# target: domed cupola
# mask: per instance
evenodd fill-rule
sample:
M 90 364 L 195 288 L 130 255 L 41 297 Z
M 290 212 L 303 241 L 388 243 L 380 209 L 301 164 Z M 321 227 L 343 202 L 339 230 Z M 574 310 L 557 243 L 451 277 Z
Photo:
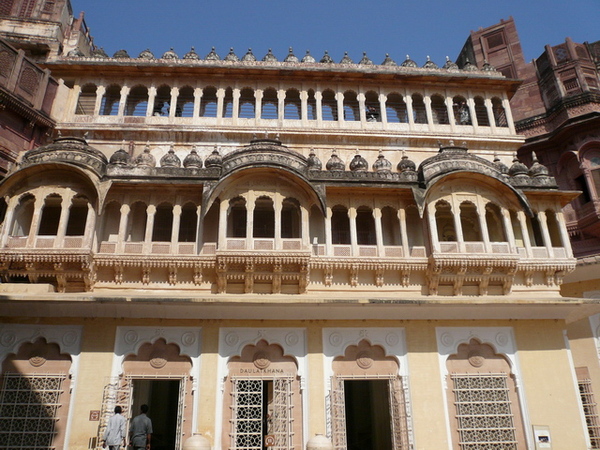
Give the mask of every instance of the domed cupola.
M 97 47 L 92 51 L 91 56 L 97 58 L 107 58 L 109 57 L 103 47 Z
M 470 62 L 468 58 L 462 68 L 462 70 L 467 71 L 473 72 L 474 71 L 478 71 L 478 67 Z
M 138 59 L 148 60 L 152 60 L 156 58 L 155 57 L 153 53 L 148 49 L 147 49 L 143 51 L 138 55 Z
M 221 168 L 223 164 L 223 160 L 221 155 L 220 154 L 218 149 L 215 145 L 215 147 L 212 153 L 206 158 L 205 163 L 205 167 L 208 168 Z
M 518 156 L 517 158 L 516 152 L 513 159 L 513 163 L 508 172 L 511 177 L 527 177 L 528 175 L 528 169 L 526 165 L 519 161 Z
M 220 59 L 219 55 L 216 53 L 215 48 L 216 47 L 212 47 L 210 52 L 206 55 L 205 60 L 210 61 L 219 61 Z
M 298 63 L 299 61 L 299 59 L 294 55 L 292 47 L 290 47 L 289 50 L 288 54 L 284 60 L 284 62 L 293 63 Z
M 307 168 L 310 170 L 322 170 L 322 164 L 320 160 L 316 155 L 314 149 L 311 149 L 307 162 Z
M 171 47 L 170 50 L 169 50 L 162 55 L 161 59 L 170 60 L 175 59 L 179 59 L 179 57 L 174 51 L 173 47 Z
M 310 50 L 307 50 L 305 55 L 302 59 L 301 62 L 304 63 L 315 63 L 316 61 L 314 57 L 310 54 Z
M 198 154 L 195 147 L 190 151 L 190 152 L 184 159 L 183 164 L 184 168 L 188 168 L 197 169 L 202 168 L 203 165 L 201 157 Z
M 274 54 L 272 53 L 272 49 L 268 49 L 268 51 L 267 53 L 262 59 L 263 62 L 276 62 L 278 61 Z
M 386 53 L 384 61 L 380 64 L 383 66 L 397 66 L 397 63 Z
M 359 62 L 359 65 L 372 65 L 374 64 L 372 60 L 369 58 L 368 57 L 366 52 L 363 52 L 363 56 Z
M 364 158 L 359 154 L 357 149 L 357 152 L 350 163 L 349 167 L 351 171 L 356 172 L 365 172 L 367 171 L 369 166 L 368 163 L 365 158 Z
M 458 65 L 452 61 L 450 59 L 447 55 L 446 57 L 446 61 L 443 67 L 443 69 L 445 69 L 452 72 L 458 71 L 459 69 Z
M 329 171 L 344 171 L 345 169 L 345 164 L 338 156 L 335 151 L 333 151 L 331 156 L 327 163 L 326 164 L 326 169 Z
M 171 145 L 167 153 L 161 158 L 160 162 L 160 166 L 163 167 L 181 167 L 181 162 L 180 158 L 176 155 L 172 145 Z
M 497 152 L 494 156 L 493 164 L 498 170 L 498 171 L 504 175 L 508 175 L 509 171 L 509 168 L 502 162 L 498 156 Z
M 156 166 L 156 161 L 154 156 L 150 152 L 149 145 L 146 145 L 143 152 L 135 159 L 135 166 L 140 167 L 150 168 Z
M 340 64 L 352 64 L 354 63 L 352 59 L 349 56 L 347 51 L 346 53 L 345 51 L 344 56 L 340 62 Z
M 196 52 L 194 47 L 191 47 L 191 50 L 184 55 L 183 59 L 186 60 L 199 60 L 200 58 L 198 54 Z
M 486 59 L 482 67 L 482 70 L 486 72 L 496 72 L 496 68 L 490 64 Z
M 129 152 L 124 149 L 125 148 L 120 148 L 110 156 L 109 164 L 119 166 L 131 166 L 131 158 Z
M 407 53 L 405 61 L 401 63 L 401 65 L 402 67 L 417 68 L 418 66 L 416 62 L 411 59 L 410 58 L 408 54 Z
M 375 172 L 382 173 L 390 173 L 391 171 L 392 166 L 391 162 L 387 160 L 383 154 L 384 153 L 380 150 L 377 160 L 375 161 L 373 165 L 373 169 Z
M 430 69 L 437 69 L 439 68 L 437 64 L 432 61 L 431 60 L 429 54 L 425 63 L 423 66 L 423 68 Z
M 540 163 L 535 152 L 532 152 L 532 155 L 533 163 L 529 170 L 529 175 L 532 177 L 545 177 L 549 176 L 549 172 L 548 168 Z
M 119 50 L 113 54 L 113 58 L 117 59 L 121 59 L 130 58 L 130 57 L 127 51 L 123 49 Z
M 400 161 L 397 166 L 397 170 L 400 172 L 408 172 L 406 171 L 415 172 L 416 170 L 416 165 L 413 161 L 409 159 L 404 150 L 403 151 L 402 156 Z
M 253 53 L 251 48 L 249 48 L 245 55 L 242 57 L 242 61 L 245 62 L 253 62 L 257 60 L 254 54 Z
M 325 50 L 325 52 L 323 56 L 320 61 L 320 63 L 325 63 L 329 64 L 334 63 L 334 62 L 330 55 L 329 55 L 327 50 Z
M 52 143 L 28 151 L 24 153 L 21 163 L 21 167 L 23 167 L 50 162 L 62 162 L 92 170 L 101 176 L 104 172 L 108 161 L 105 155 L 100 151 L 90 146 L 87 142 L 85 138 L 74 137 L 58 137 Z
M 233 47 L 231 47 L 229 53 L 225 56 L 224 61 L 236 62 L 240 60 L 239 59 L 238 57 L 234 52 Z

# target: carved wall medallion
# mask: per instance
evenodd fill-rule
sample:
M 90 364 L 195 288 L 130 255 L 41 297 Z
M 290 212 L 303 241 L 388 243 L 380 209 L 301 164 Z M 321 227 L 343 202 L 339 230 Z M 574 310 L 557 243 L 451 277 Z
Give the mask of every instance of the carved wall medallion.
M 485 359 L 479 352 L 473 351 L 468 354 L 468 360 L 471 365 L 472 366 L 477 368 L 483 366 Z
M 363 369 L 367 369 L 370 368 L 373 364 L 373 360 L 369 351 L 363 351 L 358 354 L 356 358 L 356 362 L 359 367 Z
M 47 360 L 42 356 L 38 355 L 34 355 L 29 358 L 29 363 L 34 367 L 40 367 L 45 364 Z
M 268 357 L 268 355 L 264 352 L 258 352 L 254 355 L 253 362 L 256 368 L 261 369 L 265 369 L 269 367 L 271 363 L 271 362 Z

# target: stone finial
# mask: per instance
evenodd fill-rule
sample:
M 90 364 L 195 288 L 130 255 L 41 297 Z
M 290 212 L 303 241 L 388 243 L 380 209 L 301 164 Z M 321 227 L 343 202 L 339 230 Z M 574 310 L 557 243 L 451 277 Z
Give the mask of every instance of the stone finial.
M 329 55 L 327 50 L 326 49 L 324 55 L 320 61 L 320 63 L 327 63 L 329 64 L 334 62 L 330 55 Z
M 221 168 L 223 163 L 222 162 L 222 156 L 220 155 L 219 148 L 215 145 L 213 152 L 206 158 L 205 163 L 205 167 L 208 168 L 214 167 L 215 168 Z
M 345 169 L 345 164 L 338 156 L 335 151 L 334 149 L 330 158 L 326 164 L 326 169 L 330 171 L 344 171 Z
M 190 152 L 184 159 L 183 164 L 184 168 L 188 168 L 197 169 L 202 168 L 203 165 L 201 157 L 198 155 L 195 145 Z
M 445 69 L 451 71 L 458 71 L 459 69 L 458 65 L 456 63 L 452 62 L 448 56 L 446 56 L 446 61 L 443 67 Z
M 504 175 L 508 175 L 509 169 L 500 159 L 497 153 L 495 153 L 493 162 L 494 166 L 498 169 L 498 171 Z
M 379 154 L 377 159 L 373 165 L 373 169 L 375 172 L 382 173 L 390 173 L 391 171 L 392 166 L 391 162 L 387 160 L 383 154 L 383 150 L 379 150 Z
M 529 175 L 533 177 L 536 177 L 549 176 L 549 172 L 548 168 L 540 163 L 535 152 L 532 152 L 532 157 L 533 163 L 529 170 Z
M 230 49 L 229 53 L 225 56 L 224 61 L 236 62 L 240 60 L 239 59 L 235 53 L 233 47 L 230 47 Z
M 414 68 L 418 67 L 417 63 L 411 59 L 410 58 L 410 57 L 407 53 L 405 61 L 401 63 L 402 68 L 403 67 L 407 67 Z
M 179 57 L 174 51 L 173 47 L 172 47 L 162 55 L 161 59 L 170 60 L 175 59 L 179 59 Z
M 401 161 L 399 162 L 397 166 L 397 170 L 400 172 L 412 171 L 412 172 L 416 171 L 416 165 L 413 161 L 409 159 L 404 150 L 403 149 L 402 154 Z
M 294 55 L 292 47 L 289 47 L 289 51 L 288 54 L 284 60 L 284 62 L 292 63 L 296 63 L 299 62 L 299 59 Z
M 174 150 L 173 145 L 171 145 L 167 153 L 161 158 L 160 162 L 160 166 L 163 167 L 179 167 L 181 166 L 181 162 L 180 158 L 176 155 Z
M 185 60 L 199 60 L 200 58 L 198 54 L 196 52 L 194 47 L 192 46 L 190 51 L 185 54 L 183 58 Z
M 350 170 L 354 172 L 366 172 L 368 169 L 368 163 L 365 158 L 364 158 L 359 154 L 359 150 L 357 149 L 356 153 L 349 165 Z
M 528 169 L 526 165 L 519 161 L 516 152 L 513 159 L 513 163 L 508 172 L 510 176 L 515 177 L 524 177 L 528 176 Z
M 318 157 L 317 157 L 315 152 L 314 149 L 311 149 L 309 155 L 307 162 L 307 168 L 310 170 L 322 170 L 322 164 Z
M 147 143 L 144 150 L 135 160 L 135 165 L 138 167 L 156 167 L 156 160 L 154 156 L 150 152 L 150 148 Z
M 205 60 L 213 61 L 217 61 L 221 59 L 220 58 L 218 54 L 216 53 L 214 45 L 211 49 L 211 51 L 206 55 Z
M 397 63 L 390 57 L 388 53 L 386 53 L 384 61 L 380 64 L 383 66 L 397 66 Z
M 363 56 L 361 60 L 359 62 L 360 65 L 373 65 L 373 61 L 367 57 L 367 52 L 363 52 Z
M 306 50 L 306 54 L 305 55 L 302 59 L 301 62 L 304 63 L 315 63 L 316 61 L 314 57 L 310 54 L 310 50 Z
M 263 62 L 276 62 L 278 61 L 274 54 L 272 53 L 272 49 L 269 48 L 267 53 L 262 59 Z
M 251 62 L 256 61 L 256 58 L 254 54 L 253 53 L 251 48 L 248 48 L 248 50 L 244 56 L 242 57 L 242 61 L 245 62 Z

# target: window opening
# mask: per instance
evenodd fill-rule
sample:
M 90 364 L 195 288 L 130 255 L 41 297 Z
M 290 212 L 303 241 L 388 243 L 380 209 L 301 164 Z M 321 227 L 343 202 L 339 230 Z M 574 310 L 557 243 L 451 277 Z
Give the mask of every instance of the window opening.
M 194 105 L 194 90 L 189 86 L 184 86 L 179 92 L 177 99 L 175 117 L 193 117 Z
M 238 196 L 237 198 L 230 200 L 230 208 L 228 220 L 228 226 L 227 233 L 228 237 L 239 238 L 246 238 L 247 217 L 246 200 Z
M 180 242 L 196 242 L 197 226 L 197 222 L 198 218 L 196 206 L 192 204 L 187 204 L 183 206 L 180 218 L 180 222 L 178 240 Z
M 334 92 L 330 90 L 325 90 L 322 95 L 322 121 L 338 121 L 338 116 L 337 103 Z
M 422 94 L 412 94 L 412 103 L 414 122 L 420 124 L 427 124 L 427 117 L 425 104 L 423 98 Z
M 128 226 L 127 241 L 132 242 L 143 242 L 145 239 L 145 235 L 147 220 L 147 205 L 141 202 L 136 202 L 131 207 L 129 215 Z
M 296 199 L 285 199 L 282 204 L 281 219 L 281 238 L 300 238 L 300 206 Z
M 228 87 L 225 91 L 225 94 L 223 100 L 223 104 L 222 117 L 225 118 L 231 118 L 233 115 L 233 92 L 232 88 Z
M 502 102 L 499 98 L 495 97 L 492 100 L 492 108 L 495 122 L 496 126 L 501 127 L 508 127 L 508 124 L 504 107 L 502 106 Z
M 477 122 L 479 126 L 489 126 L 490 124 L 486 106 L 483 97 L 475 97 L 474 101 L 475 103 L 475 111 Z
M 82 198 L 74 198 L 70 208 L 66 231 L 66 236 L 81 236 L 85 235 L 85 231 L 88 212 L 88 203 L 86 199 Z
M 382 219 L 381 217 L 382 225 L 383 241 L 383 245 L 390 246 L 394 246 L 401 245 L 401 238 L 399 221 L 396 209 L 386 206 L 381 210 L 382 214 Z
M 317 120 L 317 108 L 315 94 L 314 92 L 311 88 L 308 92 L 307 105 L 308 110 L 307 111 L 307 119 L 310 120 Z
M 310 232 L 311 242 L 314 242 L 314 238 L 317 238 L 317 243 L 324 244 L 325 242 L 325 231 L 323 214 L 317 205 L 313 205 L 310 210 L 310 219 L 309 228 Z
M 342 206 L 335 206 L 332 210 L 331 224 L 332 232 L 332 243 L 337 244 L 350 245 L 350 224 L 349 219 L 348 212 L 346 208 Z
M 454 224 L 454 220 L 450 204 L 444 201 L 440 201 L 435 205 L 436 211 L 435 215 L 438 237 L 439 242 L 453 242 L 457 241 L 456 231 Z
M 172 205 L 162 204 L 157 207 L 154 219 L 152 234 L 152 242 L 170 242 L 173 228 L 173 209 Z
M 144 86 L 136 86 L 131 89 L 127 98 L 125 112 L 125 116 L 146 116 L 147 109 L 148 105 L 148 89 Z
M 449 124 L 448 112 L 446 106 L 444 99 L 441 95 L 436 94 L 431 97 L 431 106 L 434 124 Z
M 546 210 L 547 225 L 550 237 L 552 247 L 563 247 L 560 235 L 560 226 L 555 212 L 550 210 Z
M 284 119 L 293 120 L 301 120 L 301 103 L 300 96 L 299 92 L 295 89 L 290 89 L 286 91 L 284 103 Z
M 240 91 L 239 108 L 238 117 L 243 118 L 251 119 L 255 118 L 255 98 L 254 91 L 249 88 L 245 88 Z
M 62 198 L 57 195 L 50 195 L 45 200 L 41 215 L 38 233 L 41 236 L 55 236 L 57 235 L 61 214 L 61 208 Z
M 278 99 L 276 90 L 272 88 L 267 88 L 264 92 L 262 103 L 261 119 L 278 119 Z
M 105 209 L 103 214 L 104 222 L 102 233 L 102 241 L 111 241 L 116 242 L 118 239 L 119 228 L 120 222 L 120 205 L 116 202 L 113 201 L 107 205 Z
M 217 118 L 217 91 L 215 87 L 209 87 L 204 89 L 203 95 L 201 99 L 200 117 L 210 117 Z
M 453 99 L 453 108 L 455 123 L 461 125 L 471 125 L 471 118 L 469 108 L 467 102 L 465 98 L 461 96 L 455 96 Z
M 424 246 L 423 222 L 416 207 L 414 206 L 409 206 L 406 210 L 406 223 L 408 243 L 409 247 L 412 248 L 416 246 Z
M 170 112 L 171 94 L 171 90 L 169 86 L 163 85 L 157 89 L 153 107 L 152 116 L 169 116 Z
M 357 241 L 358 245 L 376 245 L 375 224 L 373 214 L 371 208 L 359 207 L 357 211 L 356 223 L 357 233 Z
M 255 205 L 253 219 L 253 238 L 274 238 L 275 234 L 275 214 L 273 204 L 273 200 L 267 197 L 261 197 L 256 200 Z
M 118 113 L 120 100 L 120 96 L 121 86 L 112 85 L 107 87 L 105 92 L 102 98 L 100 110 L 102 115 L 112 116 L 116 116 Z
M 380 106 L 378 97 L 377 93 L 372 91 L 368 91 L 365 95 L 365 100 L 366 118 L 367 122 L 376 122 L 381 121 Z
M 461 224 L 464 241 L 482 241 L 481 231 L 479 221 L 479 217 L 476 206 L 470 202 L 463 202 L 460 206 L 460 214 Z
M 486 217 L 486 223 L 489 235 L 489 240 L 492 242 L 507 242 L 507 239 L 501 212 L 499 207 L 492 203 L 488 203 L 485 208 L 486 212 L 485 219 Z
M 538 216 L 537 217 L 537 213 L 533 218 L 527 217 L 528 225 L 530 225 L 530 232 L 531 234 L 530 239 L 533 245 L 539 247 L 543 247 L 544 243 Z
M 11 235 L 16 237 L 29 235 L 33 217 L 35 198 L 31 195 L 25 195 L 20 201 L 17 207 Z
M 359 105 L 356 93 L 352 91 L 348 91 L 344 93 L 343 105 L 344 109 L 344 121 L 360 121 Z
M 220 226 L 225 226 L 219 223 L 219 219 L 220 201 L 216 200 L 209 209 L 204 218 L 203 235 L 203 242 L 206 243 L 210 242 L 215 244 L 218 240 L 218 231 Z M 245 217 L 244 219 L 244 225 L 245 223 Z
M 396 93 L 393 93 L 388 95 L 386 102 L 387 121 L 391 123 L 407 123 L 408 121 L 407 109 L 406 104 L 403 99 L 401 95 Z
M 97 88 L 96 85 L 88 84 L 82 87 L 78 100 L 76 110 L 76 115 L 93 115 L 96 101 L 96 92 Z
M 592 383 L 589 375 L 589 371 L 587 367 L 577 367 L 576 371 L 581 402 L 585 418 L 591 446 L 592 449 L 600 449 L 600 419 L 592 388 Z
M 524 242 L 522 228 L 516 212 L 510 209 L 510 214 L 511 224 L 515 240 L 516 247 L 524 247 Z

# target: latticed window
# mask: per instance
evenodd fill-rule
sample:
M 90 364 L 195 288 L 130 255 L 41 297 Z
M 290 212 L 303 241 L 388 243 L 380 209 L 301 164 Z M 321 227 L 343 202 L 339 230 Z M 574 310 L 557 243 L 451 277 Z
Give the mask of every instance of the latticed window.
M 597 406 L 595 402 L 590 379 L 580 379 L 578 382 L 581 400 L 583 408 L 590 440 L 591 448 L 594 449 L 600 449 L 600 420 L 598 415 Z
M 507 374 L 452 374 L 453 390 L 460 450 L 517 450 L 516 432 L 507 383 Z
M 352 448 L 361 448 L 361 450 L 403 450 L 412 448 L 410 443 L 407 411 L 404 386 L 400 377 L 363 378 L 346 378 L 335 376 L 332 380 L 331 407 L 331 427 L 332 439 L 335 450 L 346 450 Z
M 57 416 L 65 375 L 38 375 L 32 376 L 15 373 L 7 373 L 3 375 L 4 380 L 0 397 L 0 449 L 8 449 L 12 450 L 23 449 L 33 450 L 38 449 L 48 450 L 56 448 L 53 443 L 56 434 Z
M 277 378 L 270 380 L 247 378 L 232 378 L 232 410 L 233 414 L 231 432 L 231 450 L 263 450 L 267 445 L 270 450 L 289 450 L 293 449 L 292 378 Z

